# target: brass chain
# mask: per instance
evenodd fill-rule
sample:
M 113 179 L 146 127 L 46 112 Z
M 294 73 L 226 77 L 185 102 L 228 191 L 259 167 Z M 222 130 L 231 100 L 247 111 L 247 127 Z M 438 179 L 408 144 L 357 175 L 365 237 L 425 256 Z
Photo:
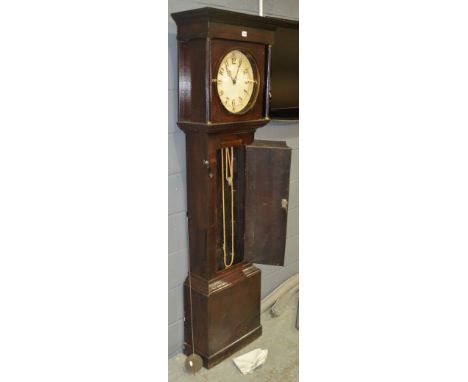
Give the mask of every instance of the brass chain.
M 234 239 L 234 195 L 234 154 L 233 147 L 228 148 L 221 148 L 221 168 L 222 190 L 222 203 L 223 225 L 223 247 L 224 261 L 225 269 L 233 265 L 235 252 L 234 249 L 235 240 Z M 225 182 L 226 180 L 231 189 L 231 257 L 229 265 L 227 261 L 226 238 L 226 223 L 225 200 Z M 226 166 L 226 172 L 224 167 Z

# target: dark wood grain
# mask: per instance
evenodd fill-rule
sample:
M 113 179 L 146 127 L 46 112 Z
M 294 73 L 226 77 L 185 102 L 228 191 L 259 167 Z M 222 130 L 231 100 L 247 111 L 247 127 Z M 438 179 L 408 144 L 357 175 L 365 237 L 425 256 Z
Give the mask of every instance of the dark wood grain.
M 171 15 L 178 26 L 178 33 L 177 35 L 180 40 L 187 40 L 195 38 L 208 38 L 217 37 L 231 40 L 252 41 L 267 44 L 272 44 L 274 40 L 274 33 L 277 24 L 274 18 L 263 17 L 236 12 L 207 7 L 186 11 L 174 13 Z M 250 32 L 244 38 L 241 33 L 242 30 Z
M 214 10 L 210 9 L 187 11 L 171 15 L 178 25 L 178 61 L 179 83 L 179 118 L 178 123 L 181 128 L 194 123 L 200 123 L 210 130 L 214 130 L 226 123 L 239 123 L 257 121 L 264 124 L 268 123 L 268 89 L 271 54 L 270 46 L 273 42 L 274 28 L 271 23 L 266 23 L 257 16 L 248 17 L 245 23 L 242 27 L 231 22 L 225 16 L 223 11 Z M 212 80 L 217 72 L 222 57 L 232 49 L 239 49 L 252 58 L 258 71 L 255 99 L 248 111 L 241 115 L 231 113 L 223 107 L 216 91 L 216 84 Z M 247 32 L 247 37 L 242 37 L 242 32 Z
M 206 102 L 208 91 L 206 85 L 206 75 L 203 74 L 207 71 L 206 54 L 207 47 L 205 40 L 198 39 L 187 42 L 178 42 L 179 60 L 179 121 L 207 122 L 207 113 L 208 103 Z
M 216 279 L 208 280 L 196 277 L 192 278 L 192 317 L 191 313 L 189 297 L 189 284 L 188 279 L 184 285 L 184 305 L 185 315 L 184 330 L 185 334 L 184 353 L 188 355 L 192 353 L 191 319 L 193 316 L 194 339 L 195 352 L 202 357 L 205 367 L 209 368 L 214 366 L 261 335 L 260 312 L 261 271 L 251 264 L 239 264 L 228 272 L 220 274 Z
M 285 142 L 273 141 L 254 141 L 252 145 L 246 146 L 246 167 L 245 182 L 246 186 L 245 199 L 245 240 L 244 259 L 251 262 L 272 265 L 284 265 L 284 258 L 286 238 L 287 216 L 287 205 L 289 197 L 289 187 L 291 156 L 291 150 Z

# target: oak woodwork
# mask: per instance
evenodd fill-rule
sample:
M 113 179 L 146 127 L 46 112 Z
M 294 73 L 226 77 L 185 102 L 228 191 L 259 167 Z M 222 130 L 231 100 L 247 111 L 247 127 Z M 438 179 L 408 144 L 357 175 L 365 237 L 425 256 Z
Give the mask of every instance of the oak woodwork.
M 285 249 L 289 196 L 289 188 L 291 157 L 291 150 L 284 142 L 274 141 L 254 141 L 252 145 L 246 146 L 245 163 L 245 239 L 244 260 L 256 263 L 283 266 Z
M 202 357 L 205 367 L 212 367 L 261 335 L 260 313 L 261 271 L 245 257 L 245 238 L 248 234 L 247 230 L 254 228 L 246 216 L 246 200 L 252 199 L 248 194 L 247 177 L 249 145 L 253 143 L 255 131 L 268 123 L 271 46 L 274 42 L 275 24 L 263 17 L 207 8 L 171 14 L 177 25 L 179 89 L 179 111 L 178 126 L 186 133 L 187 187 L 187 215 L 191 280 L 187 279 L 184 285 L 184 352 L 189 355 L 193 350 Z M 216 76 L 220 59 L 231 49 L 239 49 L 252 57 L 258 69 L 258 94 L 251 108 L 243 114 L 232 114 L 222 106 L 216 92 L 216 83 L 211 80 Z M 234 169 L 235 195 L 235 261 L 231 267 L 224 269 L 220 191 L 223 180 L 220 173 L 220 149 L 233 146 L 235 153 Z M 281 242 L 273 241 L 276 248 L 274 263 L 279 263 Z M 278 235 L 285 234 L 285 225 L 279 221 Z M 265 169 L 265 177 L 274 175 L 271 169 Z M 258 188 L 267 183 L 260 176 Z M 285 194 L 283 190 L 270 195 L 274 197 Z M 260 163 L 275 166 L 274 160 Z M 190 307 L 190 282 L 193 302 Z M 260 258 L 266 259 L 265 247 Z M 256 221 L 266 221 L 258 217 Z

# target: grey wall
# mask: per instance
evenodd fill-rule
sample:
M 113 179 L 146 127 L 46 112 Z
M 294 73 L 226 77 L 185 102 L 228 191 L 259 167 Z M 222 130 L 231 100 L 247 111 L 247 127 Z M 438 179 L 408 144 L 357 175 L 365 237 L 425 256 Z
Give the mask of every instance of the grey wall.
M 203 1 L 181 0 L 169 0 L 169 79 L 169 89 L 168 93 L 169 105 L 168 129 L 169 173 L 168 184 L 169 190 L 169 214 L 168 218 L 169 230 L 169 273 L 168 277 L 169 309 L 169 357 L 173 356 L 182 350 L 183 340 L 183 299 L 182 285 L 187 275 L 188 249 L 187 229 L 185 216 L 186 206 L 185 139 L 183 132 L 176 126 L 177 116 L 177 78 L 176 25 L 170 17 L 170 13 L 185 10 L 209 6 L 254 14 L 258 14 L 258 0 L 209 0 Z M 284 140 L 293 149 L 292 156 L 290 192 L 285 267 L 280 267 L 259 265 L 262 271 L 262 298 L 291 276 L 299 272 L 299 207 L 299 165 L 298 161 L 299 149 L 299 124 L 294 122 L 278 122 L 274 121 L 257 131 L 256 138 L 261 139 Z M 298 0 L 264 0 L 264 15 L 294 19 L 298 19 Z

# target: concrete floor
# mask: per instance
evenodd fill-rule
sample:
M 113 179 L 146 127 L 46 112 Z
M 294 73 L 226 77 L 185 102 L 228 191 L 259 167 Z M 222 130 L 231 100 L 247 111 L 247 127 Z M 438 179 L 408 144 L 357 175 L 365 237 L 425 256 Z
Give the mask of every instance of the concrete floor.
M 299 331 L 295 328 L 298 298 L 296 294 L 288 304 L 283 314 L 279 317 L 273 318 L 268 311 L 261 315 L 261 321 L 263 328 L 262 336 L 210 370 L 203 368 L 195 375 L 187 374 L 184 369 L 185 355 L 179 354 L 169 360 L 169 382 L 187 381 L 196 382 L 202 381 L 207 382 L 234 382 L 238 381 L 293 382 L 299 380 Z M 252 374 L 243 376 L 231 359 L 257 348 L 268 349 L 268 355 L 265 364 L 256 369 Z

